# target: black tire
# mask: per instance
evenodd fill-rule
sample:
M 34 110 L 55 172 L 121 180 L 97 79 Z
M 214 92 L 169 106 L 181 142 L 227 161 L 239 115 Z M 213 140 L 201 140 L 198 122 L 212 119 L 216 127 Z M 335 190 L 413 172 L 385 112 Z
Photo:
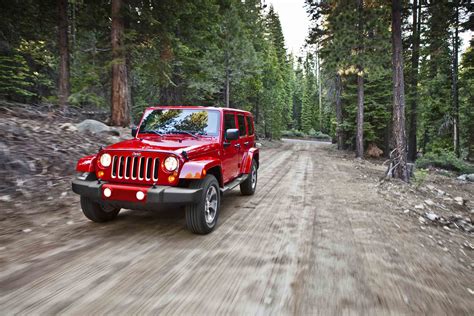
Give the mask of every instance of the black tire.
M 252 195 L 255 193 L 257 185 L 257 173 L 258 167 L 256 161 L 253 161 L 252 164 L 250 173 L 246 180 L 240 184 L 240 188 L 242 196 L 243 195 Z M 253 176 L 255 181 L 254 183 L 253 181 Z
M 116 218 L 119 212 L 120 212 L 120 208 L 105 207 L 100 204 L 93 201 L 85 197 L 81 197 L 80 201 L 81 203 L 81 207 L 84 214 L 89 220 L 100 223 L 110 221 Z
M 200 180 L 192 181 L 189 186 L 191 188 L 202 188 L 202 193 L 200 201 L 195 204 L 188 204 L 185 209 L 186 223 L 187 228 L 192 232 L 198 234 L 207 234 L 211 232 L 216 225 L 220 208 L 220 193 L 219 184 L 216 178 L 212 175 L 207 175 L 204 179 Z M 208 194 L 212 195 L 211 203 L 208 207 L 207 198 Z M 215 209 L 215 211 L 211 217 L 211 209 Z M 214 197 L 214 192 L 215 194 L 215 200 Z

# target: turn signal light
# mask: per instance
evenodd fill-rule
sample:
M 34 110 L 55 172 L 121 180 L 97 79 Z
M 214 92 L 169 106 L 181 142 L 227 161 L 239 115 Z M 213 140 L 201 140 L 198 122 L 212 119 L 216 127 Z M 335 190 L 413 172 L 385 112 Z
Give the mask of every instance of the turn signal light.
M 98 177 L 101 178 L 103 177 L 105 173 L 103 172 L 105 171 L 98 171 Z
M 176 176 L 170 175 L 168 178 L 168 182 L 174 182 L 176 178 L 174 177 Z

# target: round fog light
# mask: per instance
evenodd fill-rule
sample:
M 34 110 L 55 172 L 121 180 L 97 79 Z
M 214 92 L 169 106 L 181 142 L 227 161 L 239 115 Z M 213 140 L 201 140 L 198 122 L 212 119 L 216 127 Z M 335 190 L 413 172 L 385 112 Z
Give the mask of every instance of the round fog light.
M 106 197 L 110 197 L 112 193 L 110 188 L 105 188 L 103 192 L 104 196 Z
M 145 196 L 145 195 L 142 191 L 138 191 L 136 194 L 136 198 L 139 200 L 143 200 Z

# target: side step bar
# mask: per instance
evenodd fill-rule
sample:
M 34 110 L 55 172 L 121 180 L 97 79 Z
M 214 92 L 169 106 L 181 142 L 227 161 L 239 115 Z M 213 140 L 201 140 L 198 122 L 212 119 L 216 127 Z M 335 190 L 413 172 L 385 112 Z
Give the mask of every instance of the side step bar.
M 244 181 L 248 178 L 249 174 L 242 174 L 242 175 L 238 177 L 229 183 L 227 184 L 222 188 L 221 187 L 221 192 L 224 193 L 231 190 L 242 183 Z

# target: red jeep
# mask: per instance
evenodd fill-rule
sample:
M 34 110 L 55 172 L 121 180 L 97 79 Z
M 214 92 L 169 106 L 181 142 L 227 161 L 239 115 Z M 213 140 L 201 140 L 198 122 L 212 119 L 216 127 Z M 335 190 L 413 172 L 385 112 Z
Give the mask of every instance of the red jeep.
M 72 184 L 72 190 L 81 196 L 81 206 L 86 218 L 96 222 L 103 222 L 115 219 L 121 208 L 136 209 L 156 209 L 163 205 L 185 205 L 187 227 L 195 233 L 204 234 L 211 232 L 216 224 L 219 213 L 221 194 L 239 185 L 242 195 L 251 195 L 255 192 L 257 181 L 257 170 L 259 166 L 259 151 L 255 145 L 254 127 L 252 113 L 240 110 L 209 107 L 187 106 L 159 106 L 146 109 L 138 127 L 132 129 L 133 139 L 120 142 L 100 150 L 97 154 L 84 157 L 78 161 L 76 169 L 79 174 Z

